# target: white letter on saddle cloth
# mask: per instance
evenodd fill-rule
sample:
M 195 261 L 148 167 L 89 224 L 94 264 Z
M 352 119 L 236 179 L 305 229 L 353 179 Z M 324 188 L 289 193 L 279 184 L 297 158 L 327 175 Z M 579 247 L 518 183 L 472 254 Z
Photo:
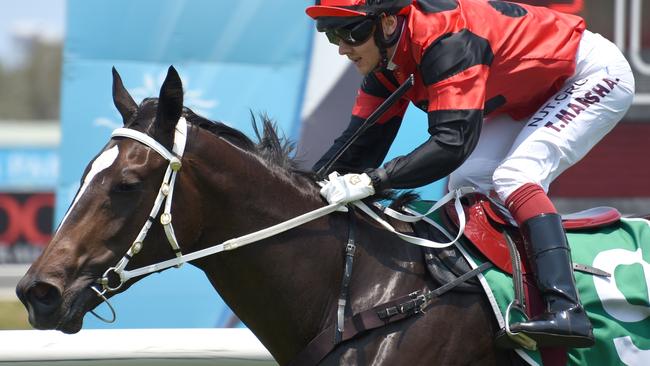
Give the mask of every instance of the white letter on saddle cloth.
M 598 254 L 594 260 L 593 267 L 601 269 L 612 274 L 609 278 L 598 276 L 594 276 L 594 284 L 599 298 L 605 311 L 614 318 L 622 322 L 632 323 L 642 321 L 650 316 L 650 307 L 642 305 L 637 305 L 629 303 L 623 294 L 616 285 L 615 272 L 617 266 L 626 265 L 640 264 L 643 268 L 647 288 L 650 288 L 650 264 L 644 261 L 641 248 L 636 251 L 632 251 L 621 249 L 615 249 L 604 251 Z
M 629 336 L 617 338 L 613 340 L 617 353 L 623 363 L 628 366 L 645 366 L 650 364 L 650 350 L 642 350 L 636 347 Z

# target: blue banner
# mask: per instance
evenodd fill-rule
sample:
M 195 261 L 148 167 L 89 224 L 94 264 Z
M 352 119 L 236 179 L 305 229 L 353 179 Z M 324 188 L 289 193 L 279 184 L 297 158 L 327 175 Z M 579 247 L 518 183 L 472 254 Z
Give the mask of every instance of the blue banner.
M 50 191 L 56 186 L 59 168 L 59 157 L 57 151 L 52 148 L 11 148 L 7 149 L 0 149 L 0 190 L 5 191 Z

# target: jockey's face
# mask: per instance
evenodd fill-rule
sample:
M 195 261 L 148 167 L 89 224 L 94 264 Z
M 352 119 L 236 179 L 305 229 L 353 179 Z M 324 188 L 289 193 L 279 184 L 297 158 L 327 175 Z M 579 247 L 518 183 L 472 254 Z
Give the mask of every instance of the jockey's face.
M 347 56 L 354 64 L 360 74 L 365 75 L 373 71 L 378 65 L 381 59 L 380 52 L 372 37 L 362 44 L 357 46 L 352 46 L 342 41 L 339 42 L 339 54 Z
M 372 35 L 368 40 L 361 44 L 353 46 L 342 40 L 338 43 L 339 49 L 339 54 L 346 56 L 352 61 L 360 74 L 366 75 L 375 70 L 378 66 L 381 60 L 381 56 L 380 51 Z M 391 34 L 395 31 L 397 22 L 395 16 L 388 16 L 381 19 L 385 37 Z M 389 56 L 394 52 L 395 45 L 387 50 Z

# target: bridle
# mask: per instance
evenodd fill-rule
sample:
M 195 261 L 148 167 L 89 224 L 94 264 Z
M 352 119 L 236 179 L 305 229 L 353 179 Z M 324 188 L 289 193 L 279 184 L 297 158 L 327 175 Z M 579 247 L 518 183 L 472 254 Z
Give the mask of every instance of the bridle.
M 169 243 L 177 258 L 183 257 L 172 224 L 171 206 L 176 178 L 182 166 L 181 161 L 184 152 L 187 139 L 187 123 L 184 117 L 180 117 L 176 125 L 172 150 L 171 152 L 153 138 L 141 132 L 126 128 L 118 128 L 113 131 L 111 137 L 124 137 L 133 139 L 142 143 L 155 151 L 169 162 L 161 185 L 148 218 L 134 241 L 126 253 L 116 265 L 107 269 L 96 283 L 102 287 L 101 291 L 91 285 L 91 287 L 103 301 L 107 303 L 113 315 L 112 319 L 108 320 L 91 311 L 98 318 L 110 323 L 115 321 L 115 311 L 104 295 L 108 292 L 117 291 L 128 279 L 125 275 L 125 269 L 132 257 L 140 252 L 147 234 L 164 203 L 164 208 L 160 220 Z M 111 273 L 116 274 L 120 282 L 113 287 L 109 278 Z
M 224 251 L 234 250 L 240 247 L 278 234 L 342 209 L 345 204 L 341 203 L 327 205 L 264 229 L 225 241 L 225 242 L 183 255 L 173 227 L 171 209 L 176 178 L 182 166 L 181 162 L 187 142 L 187 120 L 181 116 L 175 127 L 172 151 L 170 151 L 150 136 L 130 128 L 118 128 L 112 132 L 111 138 L 122 137 L 133 139 L 149 147 L 169 162 L 161 185 L 147 220 L 126 253 L 115 266 L 110 267 L 90 287 L 108 306 L 112 314 L 112 319 L 107 319 L 97 314 L 93 310 L 89 311 L 101 320 L 111 324 L 116 318 L 116 312 L 105 295 L 118 290 L 130 279 L 173 267 L 179 267 L 184 263 Z M 369 216 L 402 239 L 413 244 L 434 248 L 443 248 L 453 245 L 463 233 L 465 224 L 465 216 L 460 200 L 462 196 L 474 190 L 462 188 L 450 192 L 436 203 L 428 212 L 422 215 L 404 215 L 387 208 L 382 210 L 388 215 L 402 221 L 417 222 L 455 198 L 455 206 L 460 222 L 458 235 L 452 242 L 440 243 L 400 233 L 361 201 L 350 202 Z M 177 257 L 130 271 L 125 269 L 132 258 L 141 251 L 148 232 L 162 208 L 161 220 L 168 242 Z M 109 276 L 120 281 L 116 285 L 112 285 Z

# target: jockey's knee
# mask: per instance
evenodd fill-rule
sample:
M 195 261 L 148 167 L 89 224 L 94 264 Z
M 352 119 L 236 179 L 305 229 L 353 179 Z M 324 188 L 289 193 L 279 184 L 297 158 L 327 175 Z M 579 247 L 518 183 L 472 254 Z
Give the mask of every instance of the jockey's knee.
M 547 192 L 548 187 L 540 182 L 542 180 L 531 176 L 532 175 L 510 164 L 502 164 L 495 170 L 492 176 L 492 179 L 494 190 L 497 194 L 500 200 L 505 203 L 509 196 L 518 189 L 527 184 L 535 184 L 541 186 Z
M 449 176 L 448 185 L 449 190 L 453 190 L 462 187 L 472 187 L 482 192 L 489 192 L 492 188 L 492 184 L 491 175 L 498 162 L 486 159 L 469 159 Z

